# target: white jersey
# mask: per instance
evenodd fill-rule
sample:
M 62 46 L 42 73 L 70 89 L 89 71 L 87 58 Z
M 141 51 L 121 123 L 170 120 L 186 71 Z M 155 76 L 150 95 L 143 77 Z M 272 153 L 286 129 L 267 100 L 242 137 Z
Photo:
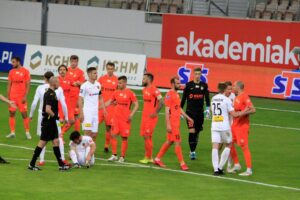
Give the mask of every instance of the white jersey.
M 231 100 L 229 98 L 222 94 L 218 94 L 214 96 L 211 101 L 212 117 L 212 125 L 211 130 L 216 131 L 225 131 L 230 130 L 230 123 L 229 112 L 235 111 L 234 110 Z
M 45 82 L 45 84 L 38 86 L 35 93 L 34 99 L 32 103 L 29 116 L 32 117 L 37 105 L 37 104 L 39 100 L 39 111 L 42 112 L 43 103 L 44 97 L 45 92 L 48 90 L 49 86 L 49 84 L 46 84 Z M 55 90 L 56 95 L 59 102 L 61 103 L 64 114 L 65 117 L 66 115 L 66 120 L 69 120 L 67 119 L 68 115 L 67 112 L 67 108 L 64 95 L 63 90 L 60 86 L 59 88 Z
M 234 93 L 231 93 L 229 97 L 228 97 L 231 101 L 233 105 L 233 103 L 236 97 Z
M 80 144 L 75 144 L 75 143 L 71 141 L 70 144 L 71 149 L 72 147 L 75 148 L 76 153 L 81 153 L 85 152 L 87 147 L 88 147 L 92 144 L 94 144 L 94 142 L 90 136 L 82 136 L 82 140 L 81 140 Z
M 96 83 L 91 83 L 90 81 L 86 81 L 86 82 L 82 84 L 80 88 L 80 92 L 79 96 L 83 98 L 84 103 L 83 108 L 83 112 L 85 113 L 89 113 L 89 115 L 97 114 L 98 117 L 99 96 L 101 93 L 101 86 L 99 82 L 97 81 L 94 82 Z

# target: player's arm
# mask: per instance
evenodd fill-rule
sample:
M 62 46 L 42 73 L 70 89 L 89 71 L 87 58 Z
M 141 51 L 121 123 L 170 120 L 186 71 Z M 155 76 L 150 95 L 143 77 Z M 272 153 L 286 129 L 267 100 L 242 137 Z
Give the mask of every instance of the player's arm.
M 153 118 L 157 117 L 164 104 L 163 98 L 162 97 L 160 93 L 156 98 L 158 102 L 158 105 L 156 111 L 154 113 L 150 114 L 150 117 Z
M 132 109 L 128 119 L 128 122 L 132 122 L 131 121 L 134 115 L 138 109 L 139 105 L 138 101 L 137 100 L 133 102 L 133 109 Z
M 169 108 L 166 104 L 165 111 L 165 116 L 166 124 L 167 132 L 170 133 L 172 132 L 170 120 L 170 106 Z
M 183 89 L 183 94 L 181 100 L 181 105 L 180 103 L 181 108 L 184 108 L 185 102 L 187 98 L 188 94 L 188 82 L 185 86 L 184 91 Z
M 90 163 L 88 162 L 90 162 L 92 157 L 94 154 L 96 150 L 96 146 L 95 142 L 94 142 L 90 143 L 89 147 L 90 145 L 90 150 L 86 158 L 86 162 Z
M 79 116 L 80 121 L 83 122 L 84 120 L 83 108 L 84 100 L 82 96 L 79 96 L 78 101 L 78 105 L 80 113 Z
M 51 117 L 57 119 L 58 119 L 58 116 L 55 116 L 55 114 L 52 110 L 52 109 L 51 105 L 48 105 L 46 104 L 45 112 Z
M 8 81 L 7 92 L 7 96 L 10 100 L 10 95 L 12 82 L 9 78 Z
M 246 109 L 244 111 L 244 115 L 248 115 L 256 113 L 256 110 L 251 101 L 249 96 L 247 96 L 246 100 L 245 98 Z
M 39 86 L 36 90 L 33 102 L 32 102 L 30 110 L 29 118 L 32 119 L 34 111 L 35 111 L 37 105 L 40 98 L 39 97 L 39 92 L 38 94 L 39 88 Z
M 193 124 L 194 123 L 193 119 L 188 116 L 182 108 L 181 109 L 181 115 L 183 115 L 187 120 Z
M 0 100 L 8 104 L 13 107 L 16 107 L 15 103 L 12 101 L 11 101 L 2 95 L 0 93 Z
M 210 112 L 211 114 L 210 110 L 211 112 L 210 107 L 210 94 L 208 89 L 208 85 L 206 84 L 205 94 L 204 95 L 206 106 L 206 111 L 205 109 L 206 117 L 206 118 L 210 118 Z
M 100 105 L 99 109 L 103 109 L 103 114 L 106 115 L 107 114 L 106 109 L 105 103 L 103 97 L 101 93 L 101 90 L 99 93 L 99 99 Z

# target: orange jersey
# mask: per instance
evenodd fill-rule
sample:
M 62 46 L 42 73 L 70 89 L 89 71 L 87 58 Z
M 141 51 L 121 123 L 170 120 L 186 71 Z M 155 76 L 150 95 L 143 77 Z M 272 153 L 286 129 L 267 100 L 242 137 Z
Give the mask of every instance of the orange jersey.
M 101 85 L 101 93 L 103 98 L 105 102 L 110 99 L 111 99 L 113 94 L 116 90 L 117 88 L 118 80 L 117 76 L 113 75 L 113 76 L 104 75 L 99 78 L 98 81 Z
M 68 102 L 70 98 L 71 84 L 72 84 L 71 79 L 69 76 L 65 76 L 65 77 L 58 76 L 58 78 L 60 86 L 63 90 L 64 95 L 67 103 L 67 100 Z
M 157 111 L 156 110 L 158 106 L 158 100 L 157 98 L 162 95 L 161 94 L 159 90 L 154 86 L 149 86 L 151 87 L 145 87 L 142 91 L 144 103 L 143 110 L 143 116 L 148 116 L 153 113 Z
M 180 126 L 180 119 L 181 111 L 180 102 L 181 102 L 179 94 L 175 91 L 173 90 L 169 90 L 165 97 L 165 106 L 170 108 L 170 118 L 171 126 Z
M 113 118 L 122 119 L 127 120 L 130 114 L 130 108 L 132 103 L 137 101 L 136 95 L 129 89 L 125 88 L 127 89 L 121 90 L 117 90 L 113 93 L 112 98 L 112 100 L 116 102 L 116 106 L 114 107 L 114 111 Z
M 71 97 L 78 96 L 79 96 L 80 88 L 80 86 L 73 86 L 73 83 L 79 81 L 81 83 L 85 82 L 85 79 L 83 70 L 82 70 L 78 67 L 77 67 L 74 69 L 71 68 L 73 67 L 68 67 L 68 70 L 67 75 L 69 76 L 72 83 L 70 90 L 70 95 Z
M 11 88 L 9 96 L 9 98 L 23 98 L 26 92 L 26 85 L 29 80 L 30 82 L 30 72 L 26 69 L 23 67 L 19 68 L 21 69 L 11 69 L 8 76 L 8 80 L 11 81 Z
M 234 110 L 237 111 L 241 111 L 245 110 L 246 107 L 253 107 L 253 105 L 251 101 L 249 96 L 245 93 L 243 91 L 243 93 L 236 97 L 234 101 Z M 249 119 L 249 115 L 248 115 L 240 117 L 234 118 L 233 117 L 233 122 L 232 126 L 235 127 L 245 127 L 243 126 L 249 127 L 250 123 Z

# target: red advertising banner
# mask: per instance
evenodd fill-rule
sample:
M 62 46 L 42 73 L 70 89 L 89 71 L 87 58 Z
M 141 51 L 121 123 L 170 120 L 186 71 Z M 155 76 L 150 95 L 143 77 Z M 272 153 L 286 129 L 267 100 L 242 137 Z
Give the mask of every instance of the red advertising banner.
M 296 69 L 299 64 L 297 56 L 292 52 L 293 48 L 300 45 L 300 39 L 299 35 L 300 29 L 300 23 L 290 22 L 266 21 L 247 19 L 236 19 L 178 15 L 163 15 L 162 52 L 162 58 L 167 59 L 173 59 L 188 60 L 200 62 L 208 62 L 258 66 L 281 68 Z
M 251 66 L 244 67 L 246 66 L 237 65 L 213 63 L 189 62 L 178 60 L 147 58 L 147 72 L 150 72 L 154 74 L 154 84 L 159 87 L 168 88 L 170 87 L 170 79 L 175 76 L 179 77 L 182 85 L 193 79 L 192 74 L 192 70 L 196 67 L 200 67 L 202 70 L 202 75 L 201 80 L 208 83 L 210 91 L 215 92 L 217 91 L 217 84 L 220 82 L 229 81 L 233 82 L 239 80 L 243 81 L 245 84 L 245 89 L 248 94 L 252 96 L 296 100 L 300 100 L 300 71 L 285 70 L 274 68 Z

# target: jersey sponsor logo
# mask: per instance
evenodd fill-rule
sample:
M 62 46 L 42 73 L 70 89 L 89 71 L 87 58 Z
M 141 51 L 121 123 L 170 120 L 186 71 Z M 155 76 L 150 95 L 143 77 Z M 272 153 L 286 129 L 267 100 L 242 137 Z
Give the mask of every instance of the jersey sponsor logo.
M 91 123 L 90 123 L 85 123 L 84 126 L 88 128 L 93 126 L 92 125 Z
M 177 73 L 180 79 L 180 81 L 181 85 L 185 85 L 188 82 L 192 80 L 193 80 L 193 69 L 196 68 L 201 68 L 202 70 L 202 72 L 200 80 L 203 82 L 208 83 L 208 78 L 207 78 L 209 71 L 209 69 L 204 67 L 204 64 L 196 63 L 185 63 L 185 65 L 178 68 L 178 69 Z
M 272 92 L 272 94 L 280 96 L 287 99 L 294 100 L 300 100 L 300 71 L 282 71 L 282 73 L 274 77 L 273 83 L 274 85 L 271 92 Z
M 203 97 L 203 95 L 201 94 L 190 94 L 189 97 L 189 99 L 202 99 Z

